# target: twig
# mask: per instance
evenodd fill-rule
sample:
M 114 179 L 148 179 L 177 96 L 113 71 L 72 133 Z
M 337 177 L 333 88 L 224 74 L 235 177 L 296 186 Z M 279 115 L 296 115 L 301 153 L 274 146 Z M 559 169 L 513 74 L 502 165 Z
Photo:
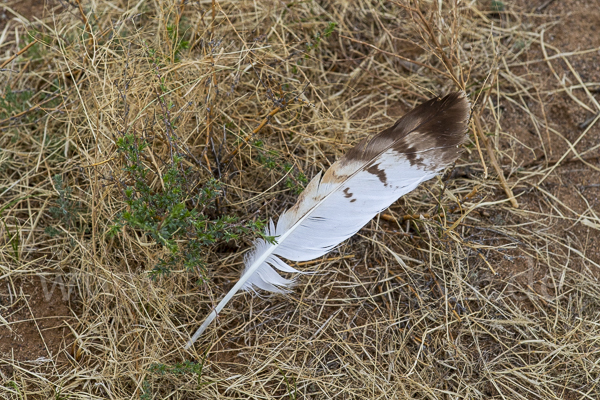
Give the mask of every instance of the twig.
M 545 158 L 541 158 L 533 160 L 525 164 L 519 166 L 521 169 L 539 165 L 544 164 L 547 166 L 552 166 L 560 163 L 564 164 L 569 163 L 587 161 L 591 161 L 600 158 L 600 154 L 598 155 L 594 155 L 586 157 L 573 157 L 565 159 L 558 159 L 546 160 Z M 503 170 L 510 173 L 510 169 L 506 168 Z
M 500 180 L 501 185 L 508 197 L 511 204 L 514 208 L 519 208 L 518 202 L 516 200 L 512 191 L 508 185 L 503 173 L 502 169 L 497 161 L 495 154 L 490 142 L 485 135 L 481 126 L 480 117 L 479 113 L 473 118 L 475 125 L 476 129 L 476 133 L 484 144 L 491 162 Z
M 585 129 L 595 120 L 600 116 L 600 112 L 597 113 L 578 125 L 579 128 L 581 129 Z
M 410 59 L 394 53 L 388 52 L 377 47 L 371 44 L 343 35 L 338 35 L 343 38 L 350 40 L 354 42 L 359 43 L 372 48 L 377 51 L 400 59 L 429 69 L 435 72 L 445 76 L 454 80 L 456 79 L 449 74 L 429 65 Z
M 441 57 L 443 62 L 451 77 L 460 88 L 464 90 L 465 86 L 464 82 L 460 82 L 455 74 L 454 69 L 452 63 L 445 53 L 442 48 L 438 42 L 435 34 L 431 25 L 425 18 L 418 7 L 414 9 L 419 16 L 429 35 L 431 40 Z
M 547 0 L 546 2 L 537 7 L 536 8 L 536 12 L 540 12 L 542 11 L 555 1 L 556 0 Z
M 89 33 L 90 37 L 88 40 L 88 47 L 90 43 L 91 43 L 95 45 L 95 42 L 92 29 L 86 16 L 81 3 L 81 0 L 76 0 L 76 1 L 85 26 L 85 30 Z
M 239 144 L 236 149 L 235 149 L 224 158 L 222 164 L 227 164 L 240 150 L 244 144 L 249 144 L 248 139 L 257 133 L 269 122 L 270 118 L 282 110 L 282 107 L 277 107 L 271 111 L 251 133 L 242 138 L 243 143 Z
M 478 134 L 476 133 L 475 132 L 474 137 L 479 157 L 481 161 L 482 166 L 484 170 L 484 179 L 487 179 L 488 175 L 488 169 L 483 156 L 481 148 L 479 143 Z
M 33 41 L 27 45 L 22 49 L 16 53 L 7 60 L 1 64 L 0 63 L 0 68 L 4 68 L 5 66 L 11 62 L 17 57 L 26 51 L 32 46 L 36 43 L 35 38 L 34 41 Z

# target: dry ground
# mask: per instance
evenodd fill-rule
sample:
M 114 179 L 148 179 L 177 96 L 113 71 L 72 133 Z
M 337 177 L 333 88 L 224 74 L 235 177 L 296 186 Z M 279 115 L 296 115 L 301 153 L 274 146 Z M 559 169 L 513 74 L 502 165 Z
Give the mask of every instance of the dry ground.
M 57 1 L 50 3 L 10 1 L 0 3 L 0 396 L 9 399 L 250 398 L 335 399 L 596 399 L 600 397 L 600 104 L 600 9 L 597 1 L 332 1 Z M 303 278 L 290 296 L 237 296 L 188 353 L 182 347 L 220 297 L 235 283 L 254 235 L 205 248 L 207 282 L 198 284 L 201 270 L 179 268 L 154 280 L 147 274 L 167 251 L 138 230 L 127 227 L 114 237 L 109 234 L 119 212 L 127 209 L 118 182 L 128 179 L 115 141 L 126 132 L 153 139 L 144 160 L 157 190 L 175 140 L 200 185 L 215 176 L 225 184 L 212 215 L 236 215 L 244 221 L 275 217 L 293 203 L 303 180 L 326 168 L 358 140 L 383 129 L 420 101 L 463 88 L 474 103 L 468 143 L 454 169 L 403 198 L 328 256 L 299 266 L 318 273 Z

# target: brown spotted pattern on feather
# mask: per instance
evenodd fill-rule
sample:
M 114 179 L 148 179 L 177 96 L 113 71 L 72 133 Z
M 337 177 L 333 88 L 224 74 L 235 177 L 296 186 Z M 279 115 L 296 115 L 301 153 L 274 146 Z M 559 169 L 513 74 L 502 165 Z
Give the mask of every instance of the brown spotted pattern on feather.
M 373 164 L 366 169 L 366 171 L 374 175 L 376 175 L 381 182 L 385 186 L 387 186 L 387 179 L 386 172 L 382 169 L 378 168 L 380 164 Z
M 452 162 L 457 158 L 460 152 L 459 146 L 465 141 L 465 129 L 470 113 L 470 103 L 463 92 L 456 92 L 442 98 L 436 97 L 424 103 L 412 110 L 397 121 L 394 125 L 369 139 L 363 140 L 338 161 L 341 167 L 359 162 L 367 163 L 386 151 L 390 149 L 405 156 L 412 166 L 417 165 L 425 169 L 437 169 Z M 381 179 L 379 170 L 368 164 L 369 171 Z M 425 159 L 431 162 L 426 164 Z
M 364 170 L 376 176 L 385 187 L 388 183 L 388 177 L 377 161 L 378 157 L 390 149 L 408 160 L 411 166 L 417 165 L 424 170 L 437 170 L 453 162 L 460 153 L 459 147 L 465 139 L 465 132 L 470 112 L 470 104 L 464 92 L 456 92 L 442 98 L 436 97 L 418 106 L 399 119 L 393 126 L 370 138 L 364 139 L 330 167 L 323 176 L 316 175 L 299 197 L 298 202 L 287 212 L 297 215 L 302 215 L 310 209 L 310 204 L 317 203 L 329 193 L 317 190 L 318 185 L 326 184 L 337 185 L 344 182 L 353 174 L 360 170 Z M 345 197 L 349 199 L 351 203 L 357 201 L 347 187 L 343 192 Z

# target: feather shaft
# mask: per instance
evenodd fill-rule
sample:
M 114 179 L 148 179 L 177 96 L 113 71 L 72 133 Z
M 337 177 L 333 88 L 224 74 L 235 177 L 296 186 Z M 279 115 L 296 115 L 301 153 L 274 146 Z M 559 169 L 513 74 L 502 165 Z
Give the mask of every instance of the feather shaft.
M 217 316 L 218 314 L 224 307 L 243 286 L 247 280 L 266 259 L 271 253 L 267 253 L 257 261 L 254 266 L 244 273 L 244 274 L 240 279 L 226 295 L 211 312 L 200 327 L 190 339 L 184 348 L 186 350 L 190 348 L 193 344 L 202 334 L 211 323 Z M 260 264 L 257 262 L 260 261 Z

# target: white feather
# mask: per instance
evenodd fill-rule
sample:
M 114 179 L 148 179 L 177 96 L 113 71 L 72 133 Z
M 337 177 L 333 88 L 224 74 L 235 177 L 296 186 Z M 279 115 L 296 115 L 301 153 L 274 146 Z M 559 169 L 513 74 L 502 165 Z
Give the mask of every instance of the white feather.
M 281 276 L 278 271 L 290 273 L 303 273 L 285 263 L 280 257 L 296 262 L 312 260 L 326 254 L 342 242 L 355 234 L 378 213 L 387 208 L 400 197 L 413 190 L 421 183 L 433 177 L 459 155 L 458 145 L 463 141 L 469 114 L 469 103 L 463 93 L 456 93 L 441 99 L 433 99 L 412 111 L 387 130 L 367 141 L 362 142 L 340 160 L 333 164 L 323 176 L 319 174 L 313 178 L 299 198 L 295 206 L 281 214 L 276 226 L 271 220 L 265 234 L 276 237 L 277 244 L 271 244 L 262 239 L 254 241 L 255 249 L 245 257 L 245 268 L 241 278 L 210 314 L 184 348 L 189 349 L 238 290 L 254 291 L 258 289 L 278 293 L 285 293 L 295 282 Z

